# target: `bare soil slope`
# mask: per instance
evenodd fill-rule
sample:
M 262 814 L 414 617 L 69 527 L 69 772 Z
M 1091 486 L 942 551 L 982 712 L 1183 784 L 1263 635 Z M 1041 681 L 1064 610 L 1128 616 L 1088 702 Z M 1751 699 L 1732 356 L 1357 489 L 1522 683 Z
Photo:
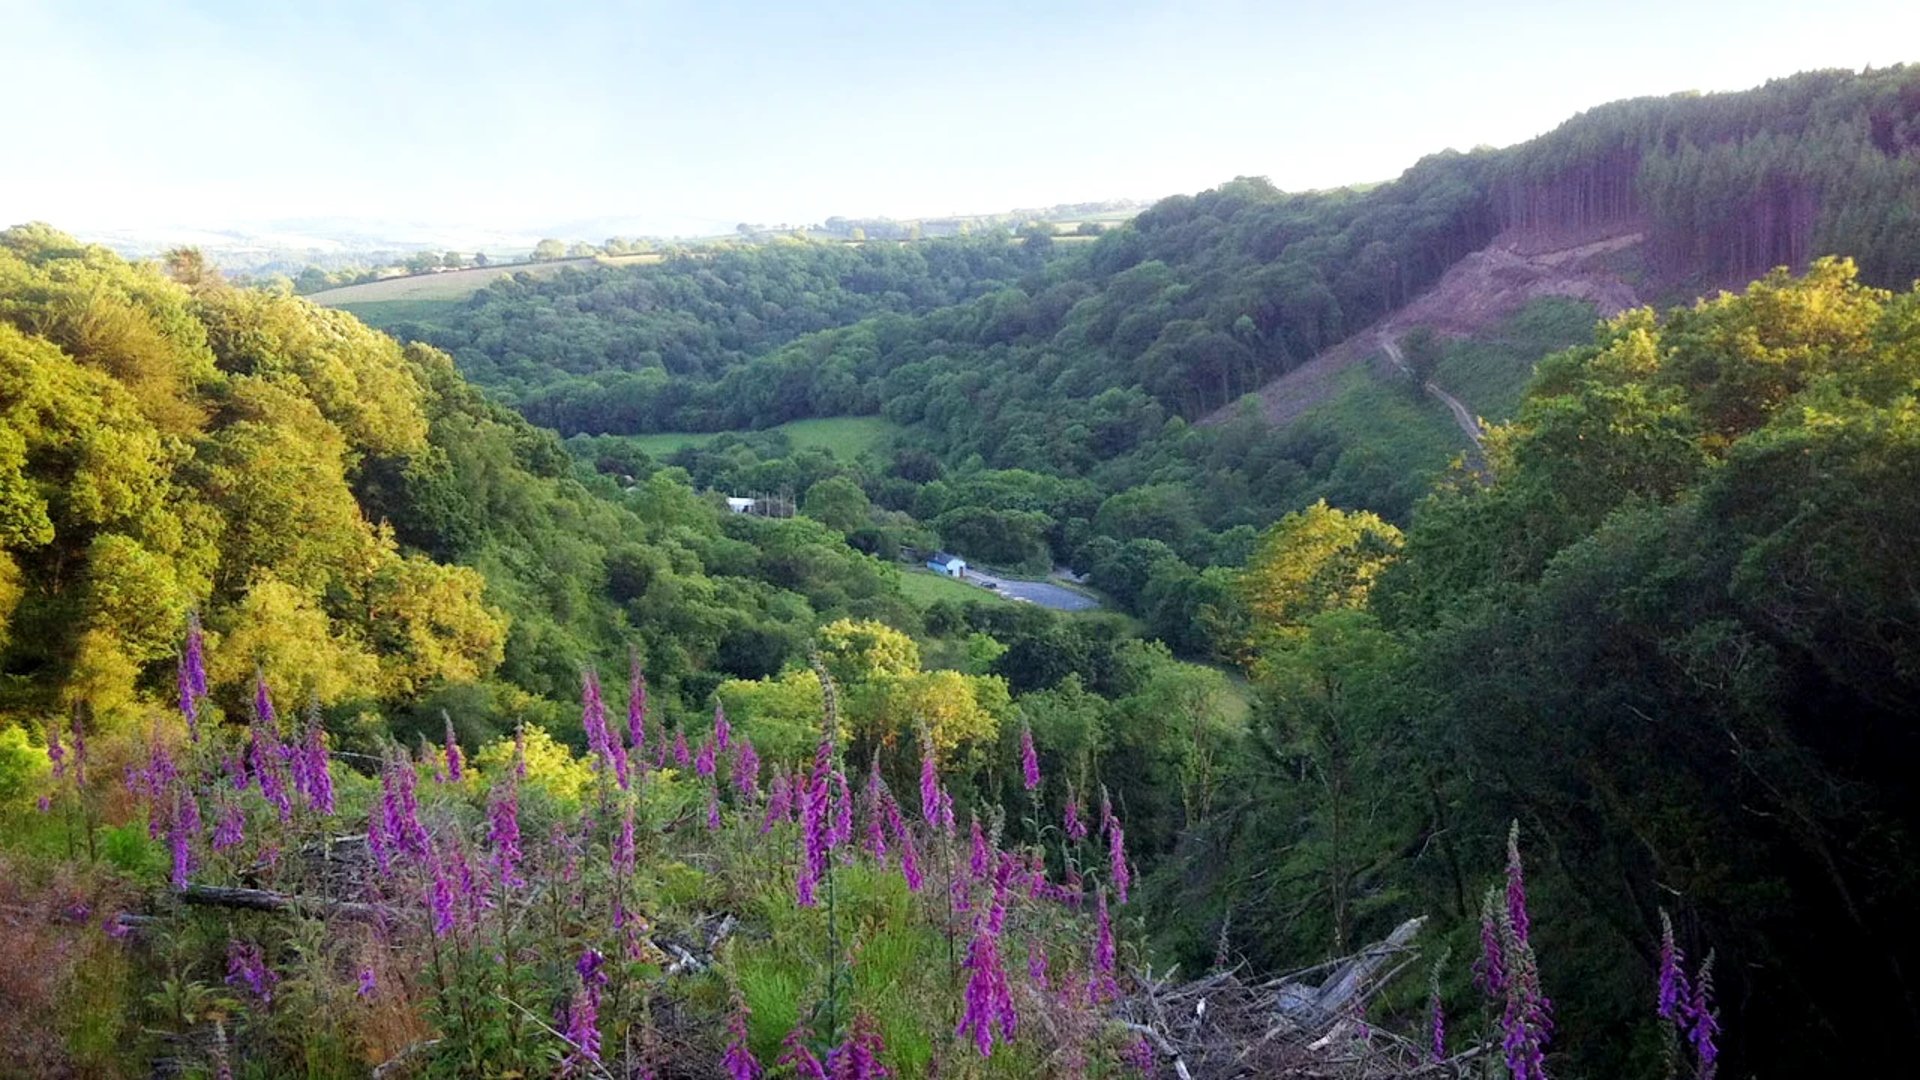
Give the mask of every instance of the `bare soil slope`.
M 1483 331 L 1540 297 L 1568 297 L 1595 302 L 1601 317 L 1609 317 L 1643 302 L 1625 278 L 1639 267 L 1644 233 L 1636 230 L 1573 235 L 1512 230 L 1454 265 L 1433 287 L 1392 314 L 1257 390 L 1262 414 L 1270 423 L 1285 424 L 1336 394 L 1344 371 L 1379 351 L 1383 341 L 1392 341 L 1419 326 L 1448 336 L 1465 337 Z M 1208 415 L 1201 423 L 1220 423 L 1237 413 L 1237 402 Z

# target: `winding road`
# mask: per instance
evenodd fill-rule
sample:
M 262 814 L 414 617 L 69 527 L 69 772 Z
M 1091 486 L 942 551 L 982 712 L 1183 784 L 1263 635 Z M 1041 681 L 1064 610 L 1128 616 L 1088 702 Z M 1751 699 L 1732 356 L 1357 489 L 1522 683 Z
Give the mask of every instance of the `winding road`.
M 1480 424 L 1476 416 L 1459 400 L 1438 386 L 1435 382 L 1429 380 L 1424 383 L 1424 389 L 1445 404 L 1453 415 L 1456 423 L 1472 443 L 1474 454 L 1480 464 L 1484 466 L 1483 438 Z M 1383 332 L 1378 338 L 1378 342 L 1395 366 L 1410 376 L 1414 373 L 1392 336 Z

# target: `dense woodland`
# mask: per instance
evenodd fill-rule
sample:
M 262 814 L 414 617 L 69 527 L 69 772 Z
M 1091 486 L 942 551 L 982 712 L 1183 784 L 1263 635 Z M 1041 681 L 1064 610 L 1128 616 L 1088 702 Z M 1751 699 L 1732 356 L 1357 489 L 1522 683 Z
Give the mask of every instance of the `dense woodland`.
M 853 1077 L 867 1054 L 903 1075 L 1173 1075 L 1167 1046 L 1123 1025 L 1144 969 L 1290 971 L 1348 954 L 1425 914 L 1420 963 L 1337 1027 L 1334 1065 L 1359 1075 L 1620 1076 L 1890 1072 L 1914 1027 L 1913 725 L 1920 675 L 1908 524 L 1920 514 L 1920 291 L 1911 284 L 1920 82 L 1899 71 L 1798 76 L 1749 93 L 1609 105 L 1523 148 L 1436 157 L 1372 189 L 1290 197 L 1252 179 L 1165 201 L 1094 240 L 998 236 L 865 246 L 778 244 L 500 284 L 384 335 L 284 292 L 233 287 L 189 251 L 137 265 L 38 225 L 0 233 L 0 771 L 10 948 L 46 973 L 1 990 L 0 1030 L 35 1072 L 350 1076 L 387 1061 L 420 1074 L 729 1075 L 810 1075 L 802 1051 Z M 1518 404 L 1488 431 L 1484 469 L 1449 464 L 1448 419 L 1381 372 L 1294 425 L 1193 421 L 1392 310 L 1505 226 L 1578 232 L 1622 221 L 1645 225 L 1663 287 L 1765 274 L 1733 294 L 1593 325 L 1576 306 L 1531 312 L 1501 329 Z M 902 559 L 940 544 L 1012 570 L 1077 567 L 1118 611 L 1066 616 L 992 597 L 908 589 Z M 898 427 L 890 442 L 858 457 L 800 448 L 766 428 L 799 417 L 879 412 Z M 288 912 L 234 915 L 194 890 L 245 884 L 300 898 Z M 718 492 L 789 491 L 798 517 L 728 514 Z M 629 437 L 644 431 L 744 429 L 656 458 Z M 1723 219 L 1731 183 L 1755 199 Z

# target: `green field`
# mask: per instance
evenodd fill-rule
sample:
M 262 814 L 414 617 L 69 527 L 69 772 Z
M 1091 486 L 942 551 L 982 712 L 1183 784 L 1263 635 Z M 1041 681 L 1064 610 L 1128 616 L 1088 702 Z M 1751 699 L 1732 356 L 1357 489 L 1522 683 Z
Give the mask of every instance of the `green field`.
M 382 301 L 364 301 L 326 305 L 351 314 L 367 325 L 379 329 L 387 329 L 404 322 L 431 324 L 437 321 L 441 315 L 459 306 L 461 301 L 454 299 L 403 299 Z
M 823 449 L 842 459 L 850 460 L 889 441 L 898 430 L 896 425 L 880 416 L 818 418 L 794 421 L 764 430 L 786 434 L 794 449 Z M 666 457 L 685 447 L 701 445 L 727 433 L 656 433 L 624 437 L 633 445 L 656 458 Z M 744 435 L 753 432 L 732 432 Z
M 1007 599 L 994 591 L 960 581 L 921 567 L 911 567 L 902 569 L 900 581 L 902 593 L 916 604 L 924 606 L 943 599 L 963 604 L 973 600 L 986 600 L 1010 603 Z
M 595 265 L 624 266 L 657 263 L 664 257 L 656 252 L 632 255 L 583 257 L 530 263 L 514 263 L 429 273 L 399 275 L 375 281 L 323 290 L 308 295 L 308 299 L 323 306 L 348 308 L 356 311 L 365 305 L 405 301 L 457 301 L 465 298 L 499 278 L 522 272 L 537 276 L 550 276 L 569 268 L 584 269 Z
M 1511 418 L 1532 375 L 1534 366 L 1542 356 L 1591 339 L 1596 317 L 1594 305 L 1587 301 L 1552 297 L 1537 299 L 1478 339 L 1447 342 L 1432 379 L 1489 422 L 1498 423 Z

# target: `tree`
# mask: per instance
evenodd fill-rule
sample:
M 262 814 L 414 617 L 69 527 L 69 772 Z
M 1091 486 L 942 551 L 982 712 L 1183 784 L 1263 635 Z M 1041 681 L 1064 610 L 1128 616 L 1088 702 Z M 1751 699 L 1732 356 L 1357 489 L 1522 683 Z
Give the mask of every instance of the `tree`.
M 1393 561 L 1402 544 L 1402 532 L 1370 512 L 1336 510 L 1322 500 L 1305 510 L 1287 515 L 1263 533 L 1239 582 L 1241 595 L 1253 619 L 1256 638 L 1267 641 L 1295 638 L 1312 618 L 1327 611 L 1362 608 L 1379 573 Z
M 473 260 L 474 265 L 480 267 L 485 267 L 491 264 L 488 255 L 483 251 L 475 253 Z
M 871 507 L 868 498 L 858 485 L 844 477 L 835 476 L 817 482 L 806 490 L 801 503 L 801 513 L 843 533 L 851 534 L 867 523 L 871 515 Z
M 459 269 L 467 263 L 461 252 L 449 251 L 442 257 L 441 264 L 448 269 Z
M 547 238 L 539 241 L 532 250 L 531 257 L 532 261 L 551 261 L 566 257 L 566 245 L 558 239 Z

